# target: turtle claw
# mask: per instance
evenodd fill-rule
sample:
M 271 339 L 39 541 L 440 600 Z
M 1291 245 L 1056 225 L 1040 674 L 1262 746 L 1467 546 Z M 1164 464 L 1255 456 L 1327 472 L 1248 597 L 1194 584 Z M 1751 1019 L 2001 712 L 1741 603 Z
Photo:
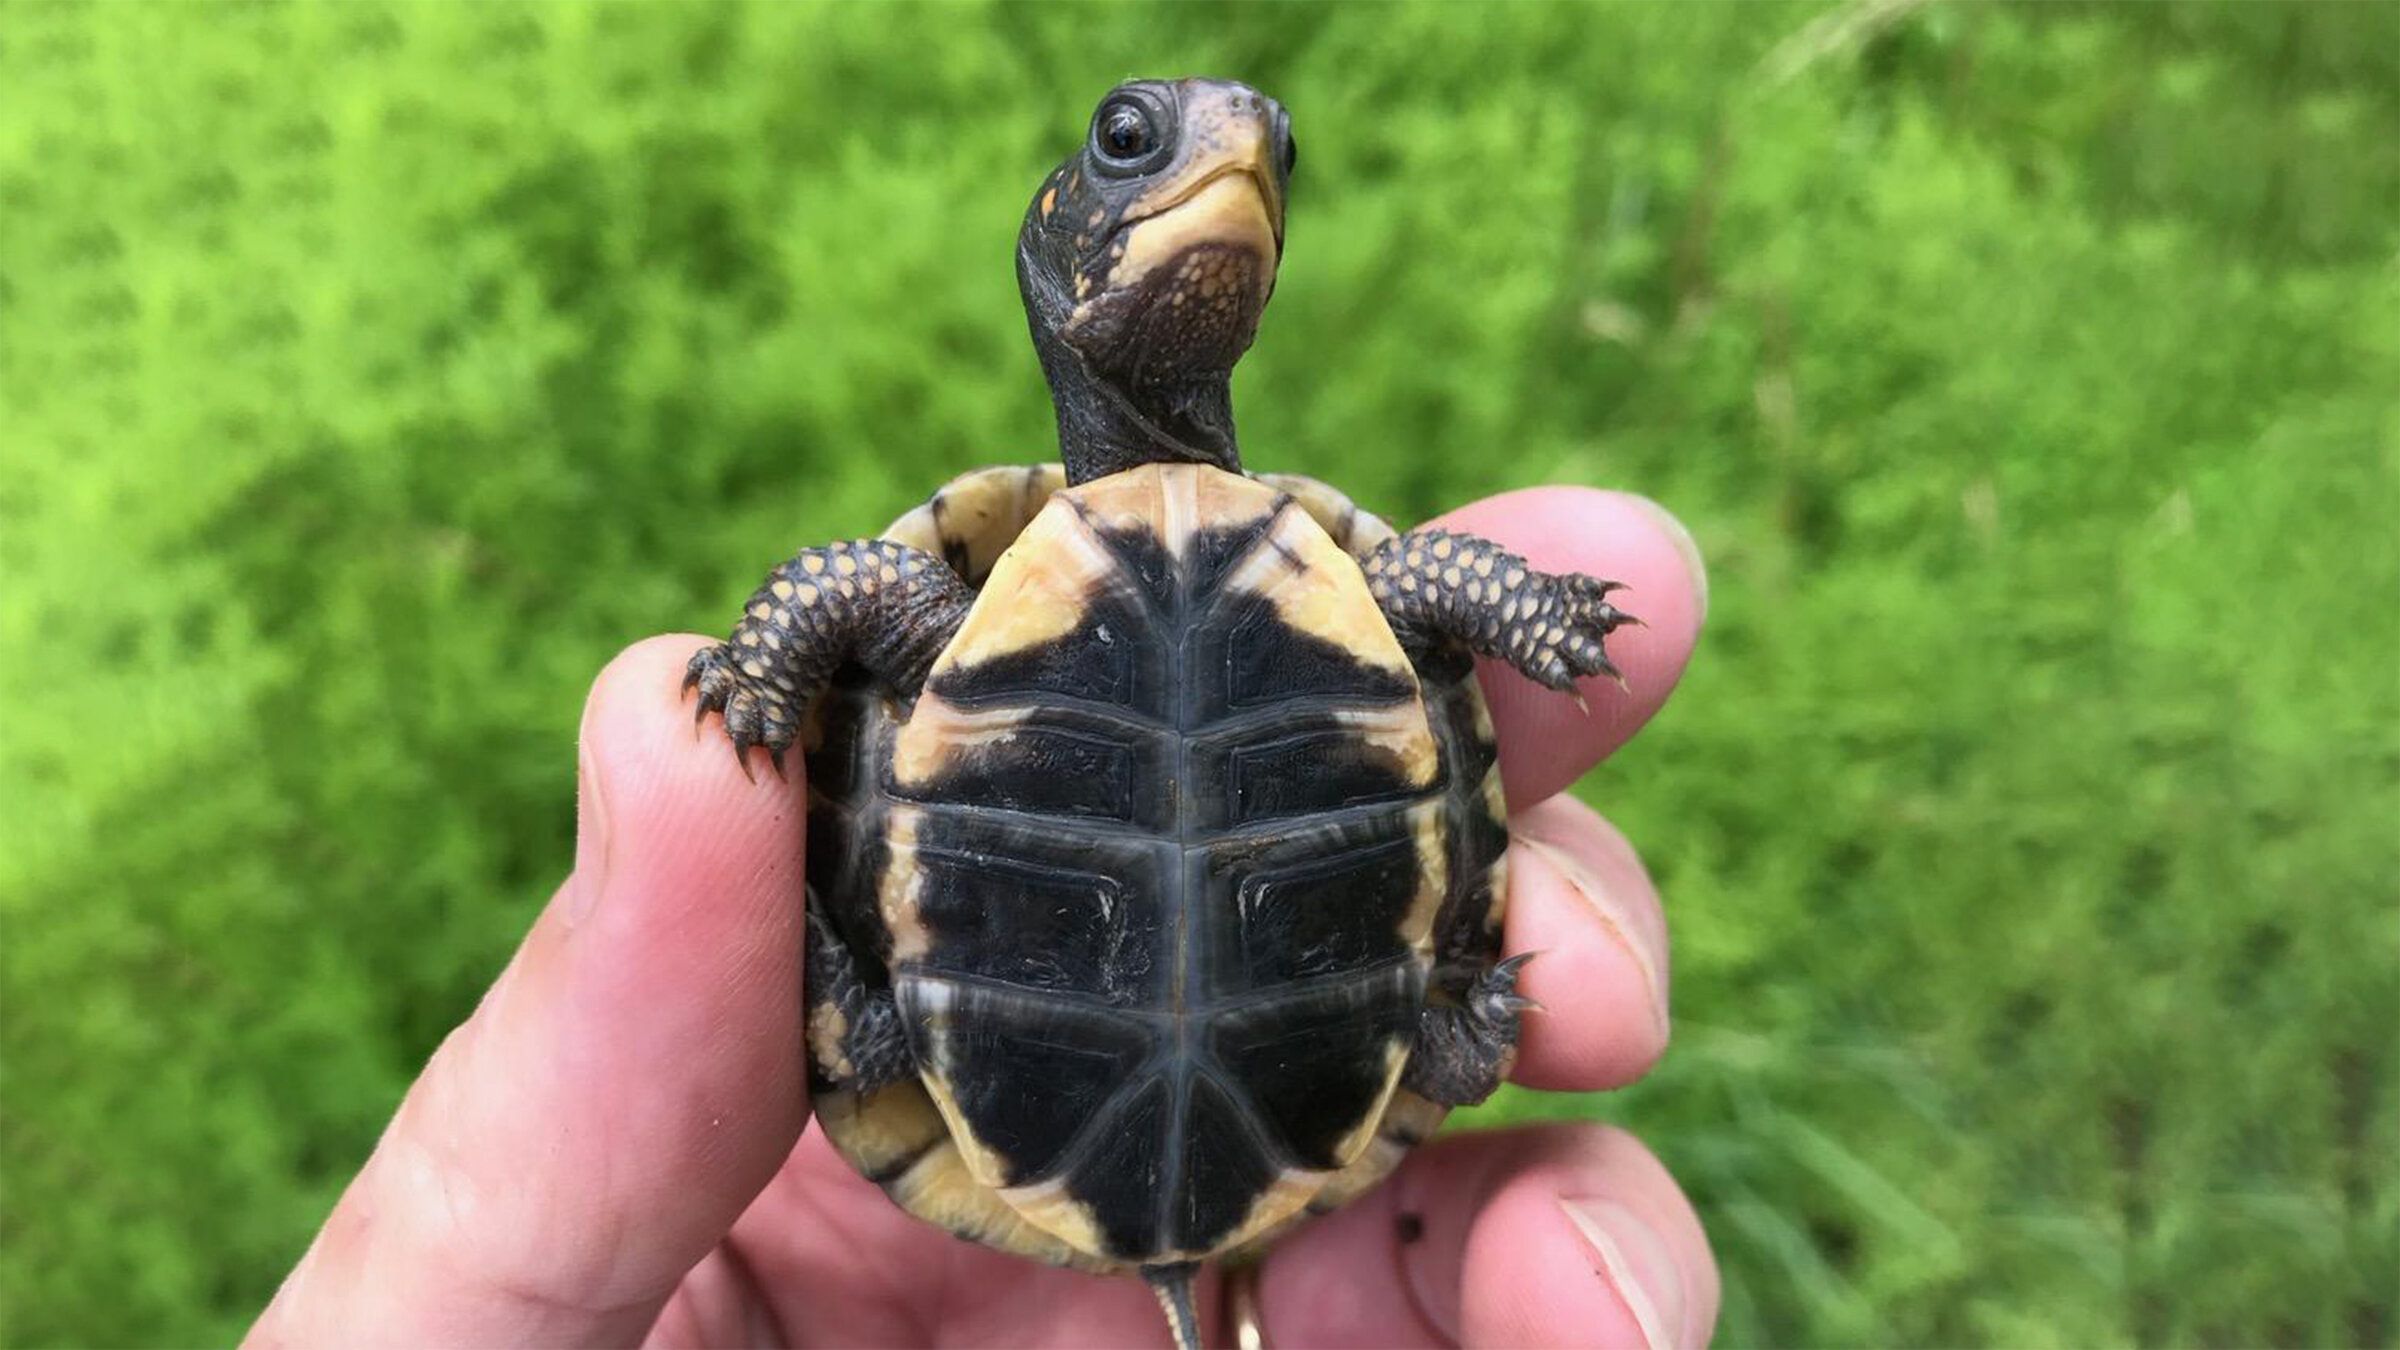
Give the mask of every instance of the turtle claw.
M 1482 1101 L 1497 1089 L 1516 1053 L 1520 1016 L 1541 1006 L 1515 988 L 1520 971 L 1537 953 L 1520 953 L 1485 967 L 1455 1002 L 1430 1003 L 1420 1014 L 1418 1043 L 1402 1079 L 1409 1090 L 1446 1105 L 1465 1105 Z
M 1469 995 L 1468 1002 L 1482 1016 L 1491 1020 L 1511 1018 L 1523 1010 L 1540 1006 L 1536 1001 L 1518 991 L 1517 984 L 1522 970 L 1538 953 L 1524 952 L 1497 962 L 1477 980 Z
M 681 684 L 681 694 L 688 696 L 696 689 L 699 694 L 695 702 L 694 721 L 697 726 L 712 711 L 724 712 L 737 686 L 731 653 L 724 643 L 697 651 L 689 660 Z
M 1615 590 L 1623 589 L 1623 584 L 1579 575 L 1562 576 L 1557 620 L 1566 631 L 1556 647 L 1555 664 L 1566 673 L 1566 681 L 1552 687 L 1571 690 L 1573 678 L 1603 675 L 1624 691 L 1629 690 L 1628 683 L 1605 649 L 1605 639 L 1615 628 L 1638 621 L 1603 598 Z
M 1511 1014 L 1547 1011 L 1544 1004 L 1516 988 L 1522 969 L 1541 953 L 1529 951 L 1517 954 L 1495 964 L 1478 983 L 1479 991 L 1488 991 L 1498 1005 Z
M 698 689 L 694 715 L 695 726 L 704 722 L 711 711 L 720 713 L 745 777 L 754 783 L 758 780 L 749 763 L 748 751 L 754 746 L 764 746 L 779 778 L 786 778 L 782 757 L 795 738 L 794 720 L 788 713 L 787 696 L 774 687 L 743 673 L 729 644 L 719 644 L 696 653 L 688 664 L 683 682 L 684 693 Z
M 810 942 L 840 941 L 839 937 L 815 900 L 813 890 L 809 897 L 810 903 L 804 904 L 804 917 L 808 927 Z

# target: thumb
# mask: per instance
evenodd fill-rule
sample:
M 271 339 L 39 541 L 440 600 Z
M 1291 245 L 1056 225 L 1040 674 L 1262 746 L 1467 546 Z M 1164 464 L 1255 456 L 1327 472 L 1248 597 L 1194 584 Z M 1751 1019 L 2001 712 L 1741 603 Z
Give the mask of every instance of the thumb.
M 440 1047 L 299 1265 L 250 1334 L 249 1343 L 620 1343 L 639 1339 L 679 1280 L 721 1237 L 790 1151 L 806 1118 L 799 1006 L 804 790 L 745 778 L 721 735 L 695 735 L 678 694 L 683 666 L 700 638 L 653 638 L 622 653 L 597 680 L 582 723 L 578 863 L 480 1006 Z

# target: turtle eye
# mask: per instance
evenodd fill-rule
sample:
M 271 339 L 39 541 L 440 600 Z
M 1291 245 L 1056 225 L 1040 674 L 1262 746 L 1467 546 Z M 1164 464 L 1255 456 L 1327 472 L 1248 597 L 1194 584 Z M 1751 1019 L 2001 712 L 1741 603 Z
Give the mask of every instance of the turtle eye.
M 1120 104 L 1110 109 L 1101 122 L 1100 141 L 1103 154 L 1117 161 L 1135 161 L 1145 156 L 1152 147 L 1153 134 L 1147 120 L 1138 109 L 1128 104 Z
M 1279 139 L 1278 150 L 1281 174 L 1288 180 L 1296 166 L 1297 158 L 1296 141 L 1289 129 L 1288 119 L 1280 120 L 1278 125 Z
M 1093 151 L 1101 169 L 1117 175 L 1131 175 L 1155 169 L 1165 147 L 1168 132 L 1158 111 L 1146 101 L 1130 94 L 1120 94 L 1103 103 L 1094 119 L 1091 136 Z

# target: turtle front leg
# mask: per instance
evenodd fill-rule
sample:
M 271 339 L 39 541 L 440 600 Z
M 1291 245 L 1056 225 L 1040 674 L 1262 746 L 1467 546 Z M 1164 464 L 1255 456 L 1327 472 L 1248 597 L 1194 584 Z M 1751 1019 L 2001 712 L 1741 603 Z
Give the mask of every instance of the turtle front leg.
M 783 754 L 796 738 L 807 703 L 846 661 L 855 661 L 903 696 L 916 694 L 932 664 L 963 621 L 975 597 L 965 582 L 939 556 L 887 540 L 866 539 L 806 549 L 776 568 L 750 600 L 729 640 L 698 652 L 688 664 L 684 688 L 699 690 L 698 716 L 719 710 L 739 758 L 753 745 L 765 745 L 780 773 Z
M 1519 970 L 1533 955 L 1527 952 L 1489 965 L 1457 1002 L 1430 1002 L 1420 1013 L 1417 1041 L 1402 1078 L 1402 1087 L 1446 1107 L 1480 1104 L 1496 1090 L 1514 1061 L 1519 1037 L 1521 1011 L 1539 1006 L 1516 991 Z
M 1361 559 L 1370 588 L 1396 635 L 1413 658 L 1421 658 L 1444 640 L 1458 641 L 1478 653 L 1502 659 L 1536 682 L 1560 692 L 1572 691 L 1575 678 L 1598 673 L 1621 679 L 1605 650 L 1604 637 L 1618 626 L 1636 621 L 1605 598 L 1621 584 L 1578 574 L 1544 574 L 1491 540 L 1425 526 L 1382 543 Z

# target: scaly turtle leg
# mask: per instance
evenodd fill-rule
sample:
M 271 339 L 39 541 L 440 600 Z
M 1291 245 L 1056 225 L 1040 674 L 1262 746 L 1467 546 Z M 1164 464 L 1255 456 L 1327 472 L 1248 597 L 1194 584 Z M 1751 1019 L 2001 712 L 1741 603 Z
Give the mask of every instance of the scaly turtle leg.
M 1361 560 L 1370 588 L 1399 640 L 1422 671 L 1459 661 L 1458 647 L 1501 659 L 1543 686 L 1568 693 L 1581 675 L 1619 676 L 1604 647 L 1606 635 L 1632 619 L 1606 599 L 1619 586 L 1584 575 L 1543 573 L 1492 541 L 1429 527 L 1391 538 L 1364 551 Z M 1534 1005 L 1515 989 L 1526 955 L 1495 961 L 1496 934 L 1476 924 L 1443 925 L 1442 949 L 1435 952 L 1436 971 L 1457 971 L 1463 977 L 1457 985 L 1439 981 L 1420 1017 L 1418 1038 L 1402 1081 L 1408 1090 L 1441 1105 L 1467 1105 L 1485 1100 L 1504 1078 L 1516 1055 L 1521 1011 Z
M 1603 646 L 1606 635 L 1622 624 L 1634 621 L 1605 598 L 1620 585 L 1579 574 L 1552 574 L 1533 570 L 1524 559 L 1481 537 L 1423 527 L 1381 543 L 1361 559 L 1369 586 L 1402 645 L 1417 659 L 1446 640 L 1458 642 L 1481 654 L 1502 659 L 1533 680 L 1557 691 L 1571 691 L 1576 677 L 1597 674 L 1619 677 Z
M 861 962 L 824 916 L 812 888 L 806 910 L 810 930 L 806 960 L 807 1034 L 814 1085 L 820 1089 L 833 1088 L 864 1095 L 899 1079 L 915 1077 L 917 1068 L 891 988 L 869 986 L 863 975 Z
M 1417 1041 L 1402 1077 L 1402 1087 L 1445 1107 L 1481 1103 L 1498 1087 L 1514 1061 L 1519 1035 L 1519 1012 L 1539 1005 L 1515 991 L 1519 970 L 1532 954 L 1526 953 L 1489 965 L 1457 1003 L 1430 1002 L 1420 1012 Z
M 686 670 L 685 689 L 699 689 L 698 714 L 719 710 L 738 757 L 754 744 L 767 747 L 779 773 L 783 754 L 796 739 L 807 703 L 844 662 L 855 661 L 893 690 L 912 697 L 973 604 L 973 591 L 941 557 L 888 540 L 871 538 L 806 549 L 776 568 L 750 601 L 729 640 L 695 654 Z

